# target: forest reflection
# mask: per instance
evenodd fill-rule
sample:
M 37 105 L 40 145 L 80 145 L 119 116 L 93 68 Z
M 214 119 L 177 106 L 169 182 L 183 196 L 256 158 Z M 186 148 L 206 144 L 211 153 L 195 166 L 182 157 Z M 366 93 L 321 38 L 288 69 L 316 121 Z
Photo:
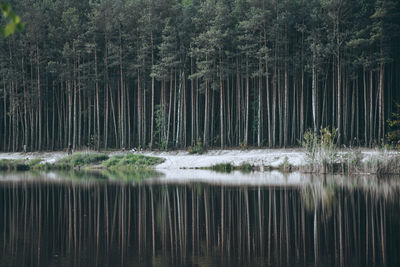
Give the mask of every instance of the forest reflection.
M 328 184 L 299 187 L 245 187 L 198 184 L 176 185 L 135 185 L 124 183 L 70 183 L 25 181 L 25 182 L 0 182 L 0 266 L 145 266 L 149 265 L 158 266 L 194 265 L 199 266 L 258 266 L 400 266 L 400 203 L 399 191 L 388 194 L 360 187 L 351 189 L 347 187 Z

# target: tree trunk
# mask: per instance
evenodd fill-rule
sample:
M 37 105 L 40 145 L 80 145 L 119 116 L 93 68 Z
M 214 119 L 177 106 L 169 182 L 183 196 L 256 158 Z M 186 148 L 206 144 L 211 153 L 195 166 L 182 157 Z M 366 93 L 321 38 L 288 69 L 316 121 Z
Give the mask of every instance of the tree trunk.
M 152 76 L 151 83 L 151 116 L 150 139 L 150 149 L 153 149 L 154 136 L 154 108 L 155 90 L 155 81 L 154 76 Z M 153 32 L 151 32 L 151 54 L 152 66 L 154 66 L 154 49 L 153 36 Z
M 374 71 L 370 70 L 370 91 L 369 89 L 370 97 L 370 109 L 369 107 L 370 114 L 370 120 L 369 127 L 370 125 L 369 138 L 370 136 L 369 143 L 369 147 L 373 146 L 372 145 L 374 133 L 373 126 L 374 126 L 373 119 L 374 121 L 374 117 L 373 110 L 374 112 L 373 103 L 373 72 Z
M 77 138 L 77 96 L 77 80 L 76 82 L 77 77 L 76 73 L 77 69 L 75 56 L 75 45 L 73 49 L 74 53 L 73 74 L 73 85 L 74 89 L 73 106 L 73 150 L 76 150 L 76 146 L 77 146 L 76 142 Z
M 99 92 L 98 73 L 97 54 L 97 49 L 96 44 L 94 48 L 95 66 L 95 79 L 96 97 L 96 115 L 97 131 L 96 138 L 97 136 L 96 145 L 96 150 L 99 150 L 100 148 L 100 134 L 101 136 L 100 129 L 100 113 L 99 96 Z
M 316 73 L 315 58 L 315 54 L 313 54 L 313 58 L 312 75 L 312 107 L 313 125 L 313 129 L 314 135 L 317 135 L 317 96 L 316 89 L 317 91 L 316 84 Z
M 259 57 L 259 63 L 258 90 L 258 111 L 257 118 L 258 116 L 258 121 L 257 128 L 258 126 L 257 133 L 257 146 L 260 147 L 261 147 L 262 143 L 262 117 L 263 113 L 262 98 L 262 68 L 261 57 Z
M 122 47 L 122 40 L 121 23 L 119 26 L 119 48 L 120 78 L 121 99 L 121 110 L 119 114 L 120 118 L 121 143 L 121 147 L 124 151 L 125 149 L 126 144 L 125 133 L 126 133 L 125 126 L 125 86 L 123 78 L 123 57 L 122 59 L 123 54 Z
M 380 63 L 379 78 L 379 117 L 378 136 L 378 143 L 384 143 L 384 133 L 385 135 L 384 126 L 385 121 L 384 116 L 384 97 L 383 86 L 384 80 L 383 82 L 384 76 L 384 67 L 383 63 Z
M 221 143 L 220 141 L 221 147 L 221 149 L 223 149 L 225 145 L 224 128 L 224 96 L 223 87 L 222 74 L 223 76 L 222 69 L 222 56 L 221 53 L 219 58 L 220 72 L 219 78 L 220 96 L 220 137 Z
M 342 94 L 341 78 L 340 59 L 339 55 L 338 54 L 337 63 L 337 110 L 338 114 L 337 117 L 337 134 L 338 132 L 337 143 L 339 145 L 341 145 L 342 141 L 341 142 L 343 133 L 342 130 L 342 97 L 341 92 Z
M 206 85 L 205 92 L 204 117 L 204 123 L 203 142 L 203 147 L 207 147 L 208 145 L 208 132 L 209 128 L 208 123 L 209 125 L 208 118 L 209 100 L 209 81 L 207 80 L 205 81 Z
M 40 75 L 40 60 L 39 47 L 37 43 L 36 47 L 37 49 L 37 80 L 38 104 L 38 108 L 39 126 L 38 145 L 38 151 L 42 150 L 41 149 L 42 133 L 42 109 L 41 94 Z
M 246 103 L 245 122 L 244 141 L 244 145 L 247 149 L 248 143 L 248 139 L 249 121 L 249 97 L 250 93 L 249 77 L 249 68 L 248 55 L 246 55 Z
M 367 90 L 366 75 L 366 71 L 364 67 L 363 72 L 363 80 L 364 98 L 364 145 L 366 146 L 368 143 L 368 117 L 367 100 Z

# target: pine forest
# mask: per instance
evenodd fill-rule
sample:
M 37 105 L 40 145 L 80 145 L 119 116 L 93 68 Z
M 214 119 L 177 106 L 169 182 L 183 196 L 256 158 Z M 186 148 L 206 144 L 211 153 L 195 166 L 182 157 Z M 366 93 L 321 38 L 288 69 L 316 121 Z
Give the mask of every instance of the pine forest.
M 9 2 L 25 24 L 25 30 L 0 40 L 0 151 L 22 151 L 26 145 L 28 151 L 64 150 L 70 145 L 74 150 L 89 149 L 184 149 L 198 145 L 218 148 L 241 147 L 297 147 L 307 129 L 318 132 L 323 128 L 337 129 L 337 144 L 348 146 L 373 146 L 385 143 L 389 127 L 388 122 L 400 100 L 400 2 L 395 0 L 86 0 L 21 0 Z

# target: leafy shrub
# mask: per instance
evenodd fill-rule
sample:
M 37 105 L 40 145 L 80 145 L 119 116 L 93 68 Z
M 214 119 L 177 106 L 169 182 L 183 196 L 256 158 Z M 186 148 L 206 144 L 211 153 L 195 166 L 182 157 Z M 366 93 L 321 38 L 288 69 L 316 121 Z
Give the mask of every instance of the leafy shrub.
M 393 112 L 392 114 L 392 118 L 387 121 L 389 125 L 390 129 L 386 136 L 389 143 L 391 143 L 395 148 L 400 150 L 400 108 L 400 104 L 396 103 L 395 104 L 396 108 L 399 112 Z
M 199 138 L 197 141 L 196 145 L 193 147 L 188 147 L 188 150 L 189 154 L 202 154 L 206 151 L 205 150 L 203 146 L 202 140 Z

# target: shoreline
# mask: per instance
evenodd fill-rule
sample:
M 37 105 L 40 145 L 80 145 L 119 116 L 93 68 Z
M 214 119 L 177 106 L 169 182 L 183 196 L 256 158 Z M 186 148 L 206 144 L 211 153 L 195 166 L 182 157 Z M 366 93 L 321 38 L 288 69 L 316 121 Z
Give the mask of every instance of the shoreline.
M 266 171 L 277 168 L 283 164 L 288 164 L 295 168 L 300 168 L 307 165 L 306 151 L 301 148 L 292 148 L 288 149 L 252 149 L 244 150 L 238 149 L 210 150 L 202 154 L 191 154 L 187 151 L 183 150 L 165 151 L 148 151 L 134 152 L 134 154 L 140 154 L 146 156 L 150 156 L 163 158 L 164 162 L 153 167 L 156 170 L 200 169 L 210 167 L 217 164 L 230 164 L 234 166 L 239 166 L 242 164 L 249 164 L 261 171 Z M 44 163 L 53 163 L 67 156 L 68 152 L 59 151 L 54 152 L 32 152 L 28 153 L 18 152 L 0 152 L 0 159 L 23 160 L 42 159 Z M 374 157 L 379 156 L 382 152 L 378 149 L 356 148 L 354 149 L 345 149 L 339 150 L 339 155 L 353 151 L 359 151 L 362 158 L 363 163 Z M 127 151 L 101 151 L 109 156 L 125 154 L 131 152 Z M 385 152 L 390 157 L 400 155 L 399 151 L 390 150 Z M 75 153 L 96 153 L 96 151 L 90 150 L 76 151 Z

